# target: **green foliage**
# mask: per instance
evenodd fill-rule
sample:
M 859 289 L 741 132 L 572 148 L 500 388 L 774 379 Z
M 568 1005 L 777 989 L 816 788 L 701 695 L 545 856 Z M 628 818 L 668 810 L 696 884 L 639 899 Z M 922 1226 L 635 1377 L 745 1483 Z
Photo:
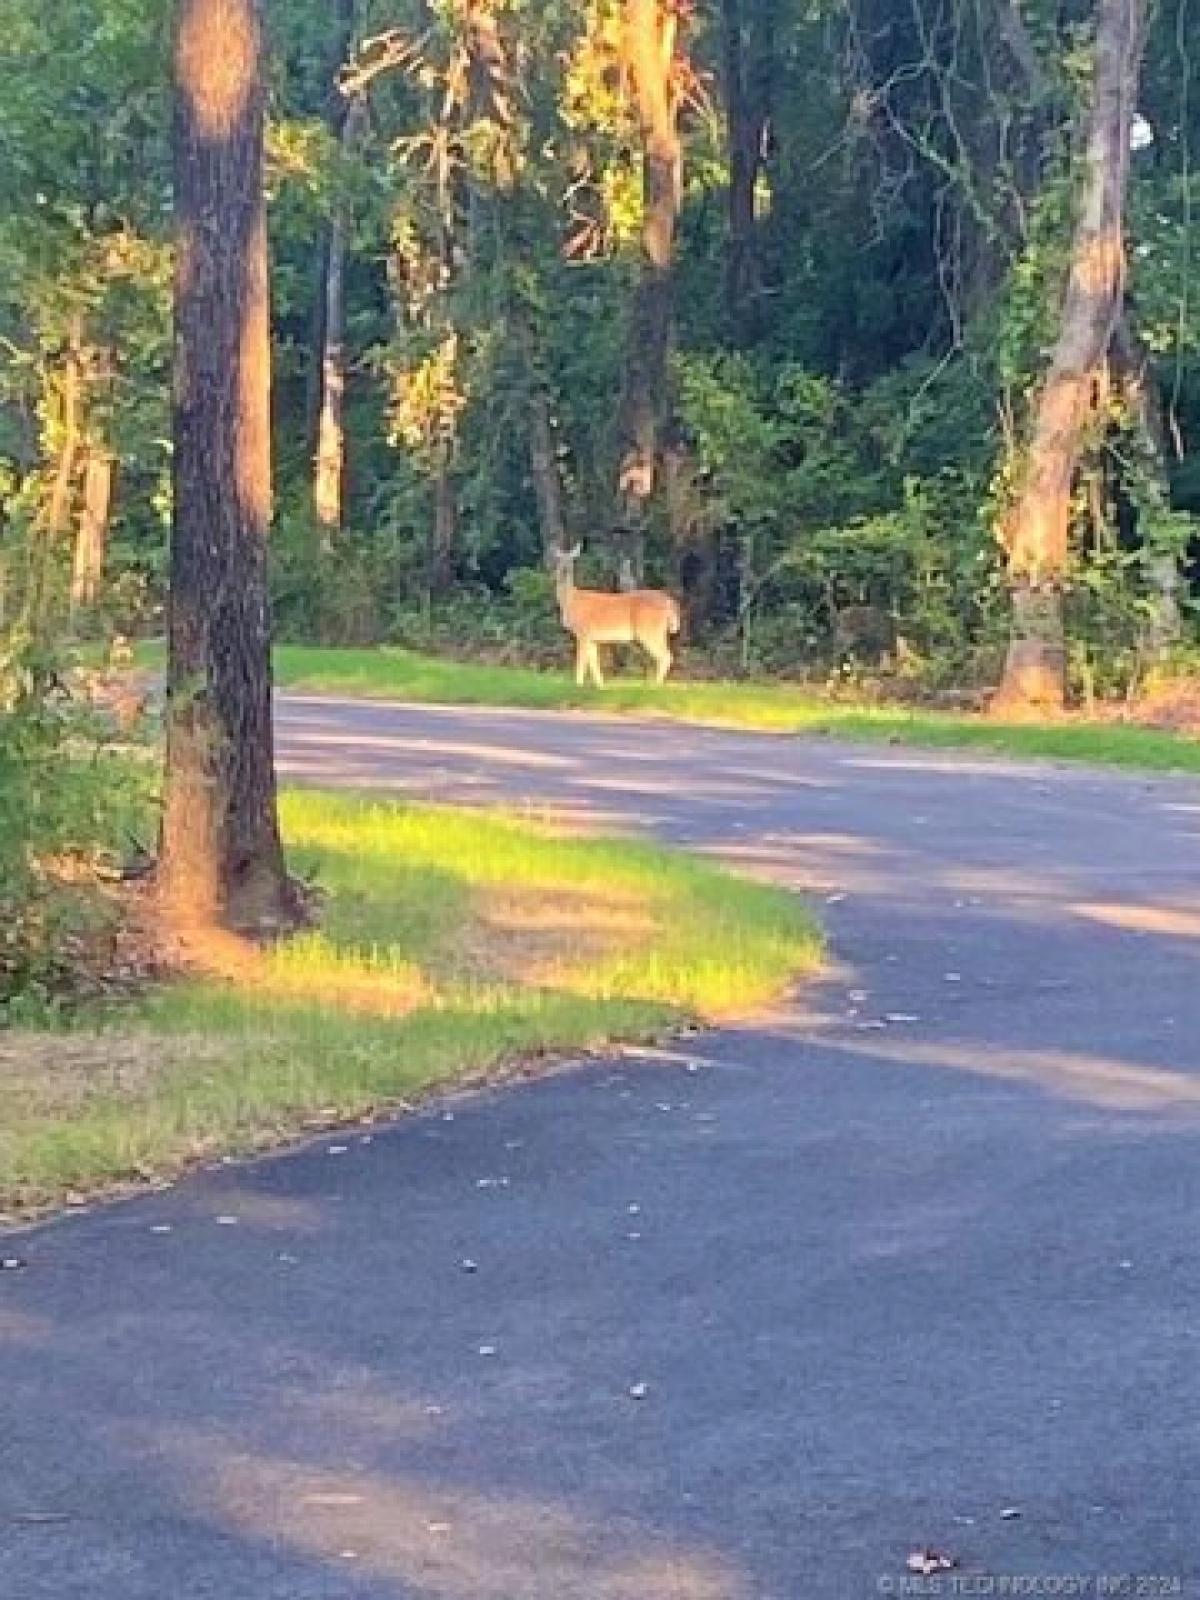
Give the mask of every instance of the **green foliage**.
M 102 856 L 128 847 L 145 814 L 148 775 L 135 763 L 118 759 L 105 743 L 102 729 L 68 701 L 59 676 L 62 664 L 30 643 L 0 642 L 0 1025 L 73 986 L 89 944 L 108 935 L 113 921 L 91 870 Z

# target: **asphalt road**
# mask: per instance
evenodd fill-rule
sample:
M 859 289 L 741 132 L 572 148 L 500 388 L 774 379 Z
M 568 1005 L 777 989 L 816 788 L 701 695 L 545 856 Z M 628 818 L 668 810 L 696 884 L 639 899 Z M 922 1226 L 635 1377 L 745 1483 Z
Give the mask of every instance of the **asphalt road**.
M 823 1600 L 893 1593 L 1200 1595 L 1200 985 L 1200 788 L 1191 782 L 576 718 L 291 701 L 281 715 L 283 765 L 300 779 L 531 806 L 709 847 L 814 896 L 829 925 L 836 966 L 827 980 L 760 1025 L 430 1108 L 364 1140 L 356 1133 L 31 1232 L 4 1245 L 29 1265 L 0 1276 L 0 1595 L 11 1600 Z M 958 1558 L 955 1581 L 907 1575 L 908 1553 L 929 1545 Z

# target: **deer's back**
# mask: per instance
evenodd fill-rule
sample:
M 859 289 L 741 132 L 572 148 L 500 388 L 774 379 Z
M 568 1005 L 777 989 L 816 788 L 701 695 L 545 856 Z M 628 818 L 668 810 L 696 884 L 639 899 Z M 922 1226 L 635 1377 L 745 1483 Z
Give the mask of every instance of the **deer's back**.
M 678 612 L 674 601 L 670 596 L 656 591 L 644 590 L 612 594 L 599 591 L 576 590 L 564 615 L 565 624 L 573 634 L 584 634 L 600 643 L 621 643 L 634 642 L 643 637 L 657 637 L 678 626 Z

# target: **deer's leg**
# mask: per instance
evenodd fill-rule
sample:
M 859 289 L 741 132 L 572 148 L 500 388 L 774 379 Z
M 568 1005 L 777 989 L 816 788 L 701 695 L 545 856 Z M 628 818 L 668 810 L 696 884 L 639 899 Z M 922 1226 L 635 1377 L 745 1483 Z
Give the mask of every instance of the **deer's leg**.
M 587 642 L 582 638 L 576 638 L 576 656 L 575 679 L 577 686 L 583 686 L 586 682 L 589 660 L 589 648 Z
M 660 685 L 664 683 L 671 669 L 673 662 L 673 655 L 665 635 L 648 649 L 655 666 L 655 678 L 656 684 Z
M 594 640 L 589 646 L 589 657 L 592 675 L 596 687 L 602 688 L 606 685 L 600 666 L 598 645 Z

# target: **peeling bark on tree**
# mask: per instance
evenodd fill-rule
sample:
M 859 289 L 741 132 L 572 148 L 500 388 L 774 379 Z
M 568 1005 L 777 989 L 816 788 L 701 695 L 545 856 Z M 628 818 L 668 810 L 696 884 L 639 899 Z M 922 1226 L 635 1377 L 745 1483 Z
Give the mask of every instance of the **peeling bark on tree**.
M 682 193 L 682 148 L 678 126 L 678 98 L 675 80 L 677 12 L 667 0 L 625 0 L 623 52 L 642 134 L 644 207 L 640 269 L 630 308 L 622 391 L 618 413 L 618 496 L 631 540 L 625 552 L 640 583 L 647 507 L 656 486 L 660 432 L 667 409 L 668 358 L 671 328 L 674 239 Z
M 96 604 L 100 594 L 107 544 L 115 470 L 115 458 L 102 448 L 93 448 L 88 453 L 84 470 L 82 507 L 77 528 L 70 594 L 71 611 L 73 615 Z
M 1123 222 L 1131 127 L 1144 25 L 1144 0 L 1098 0 L 1093 91 L 1080 200 L 1064 307 L 1050 370 L 1038 397 L 1018 494 L 1002 526 L 1013 602 L 1010 647 L 995 707 L 1005 712 L 1058 710 L 1064 705 L 1066 685 L 1062 587 L 1068 556 L 1072 496 L 1088 423 L 1093 417 L 1112 335 L 1121 313 L 1125 278 Z
M 286 925 L 293 909 L 280 843 L 274 770 L 266 548 L 271 507 L 270 364 L 267 243 L 263 177 L 263 85 L 261 0 L 178 0 L 175 39 L 175 187 L 178 242 L 175 286 L 174 495 L 168 624 L 166 777 L 161 842 L 160 887 L 167 909 L 188 929 L 268 930 Z

